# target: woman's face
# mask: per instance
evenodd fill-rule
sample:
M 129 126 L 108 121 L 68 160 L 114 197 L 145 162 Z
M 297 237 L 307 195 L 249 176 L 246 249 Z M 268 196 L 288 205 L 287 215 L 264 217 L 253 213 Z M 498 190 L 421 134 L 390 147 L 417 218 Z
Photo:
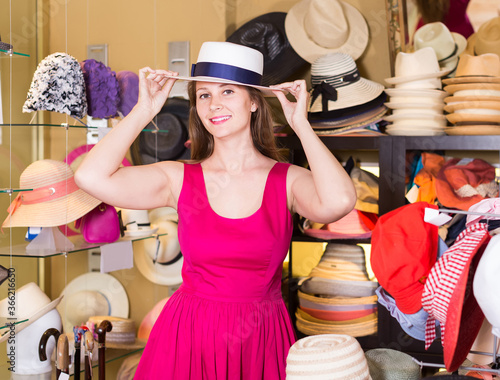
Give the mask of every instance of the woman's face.
M 250 129 L 251 113 L 257 109 L 256 103 L 252 101 L 249 93 L 245 86 L 241 86 L 229 84 L 206 82 L 196 82 L 196 107 L 198 115 L 206 129 L 210 133 L 216 138 L 220 138 L 244 132 L 248 134 Z

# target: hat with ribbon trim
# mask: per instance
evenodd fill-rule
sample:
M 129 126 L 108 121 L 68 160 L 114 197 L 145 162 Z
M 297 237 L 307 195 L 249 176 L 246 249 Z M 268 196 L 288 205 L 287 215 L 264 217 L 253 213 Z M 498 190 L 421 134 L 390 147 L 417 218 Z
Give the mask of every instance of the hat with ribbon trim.
M 324 55 L 316 60 L 311 67 L 311 82 L 312 86 L 311 101 L 309 112 L 312 116 L 315 113 L 324 113 L 331 111 L 338 110 L 367 103 L 375 99 L 384 92 L 384 86 L 380 84 L 364 78 L 360 74 L 354 61 L 348 54 L 336 52 Z

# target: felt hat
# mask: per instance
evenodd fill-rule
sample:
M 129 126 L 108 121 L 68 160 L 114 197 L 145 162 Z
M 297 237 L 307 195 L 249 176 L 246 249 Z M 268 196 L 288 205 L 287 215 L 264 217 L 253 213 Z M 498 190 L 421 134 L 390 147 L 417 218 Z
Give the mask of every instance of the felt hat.
M 90 272 L 77 277 L 67 284 L 61 293 L 64 298 L 57 308 L 62 318 L 63 324 L 63 330 L 66 334 L 72 332 L 74 326 L 84 324 L 91 316 L 98 315 L 115 316 L 117 317 L 128 318 L 129 314 L 129 302 L 127 294 L 123 286 L 116 278 L 109 274 L 94 272 Z
M 14 297 L 15 313 L 18 321 L 25 321 L 15 325 L 15 332 L 18 333 L 35 322 L 49 312 L 57 307 L 63 297 L 62 295 L 51 301 L 49 297 L 40 289 L 36 283 L 30 282 L 16 289 Z M 0 300 L 0 316 L 4 318 L 12 317 L 10 312 L 12 307 L 12 299 L 7 298 Z M 9 329 L 2 330 L 0 339 L 0 343 L 6 341 L 10 336 Z
M 253 87 L 261 91 L 264 96 L 275 96 L 270 88 L 262 85 L 262 79 L 264 68 L 264 56 L 260 51 L 250 47 L 230 42 L 209 42 L 203 43 L 200 49 L 196 64 L 192 64 L 191 77 L 181 76 L 173 76 L 171 77 L 180 80 L 209 82 L 233 84 Z
M 54 227 L 69 223 L 83 216 L 102 202 L 79 188 L 74 181 L 73 171 L 69 165 L 61 161 L 46 159 L 36 161 L 29 165 L 20 176 L 20 189 L 32 189 L 32 191 L 23 191 L 19 193 L 8 209 L 9 214 L 1 226 L 5 227 Z
M 150 211 L 150 219 L 153 227 L 158 228 L 157 232 L 160 236 L 156 239 L 147 239 L 135 242 L 134 247 L 134 261 L 141 274 L 151 282 L 162 285 L 174 285 L 182 283 L 182 268 L 184 260 L 181 252 L 177 234 L 177 214 L 173 208 L 164 207 Z M 166 234 L 165 237 L 160 235 Z
M 262 81 L 262 86 L 268 86 L 284 82 L 294 74 L 310 64 L 300 57 L 291 46 L 285 32 L 285 24 L 286 12 L 270 12 L 259 16 L 245 23 L 229 36 L 226 41 L 250 47 L 259 51 L 263 54 L 264 60 L 264 65 Z
M 462 83 L 500 83 L 500 58 L 497 54 L 488 53 L 477 56 L 466 54 L 462 55 L 458 64 L 455 77 L 451 78 L 443 79 L 443 83 L 447 85 Z
M 159 161 L 174 160 L 189 158 L 190 154 L 190 150 L 185 146 L 188 139 L 189 107 L 189 100 L 180 98 L 169 98 L 158 114 L 146 127 L 146 131 L 141 132 L 132 145 L 131 150 L 131 154 L 134 164 L 138 165 L 154 163 Z M 150 133 L 158 129 L 158 132 Z
M 80 63 L 85 81 L 88 106 L 88 115 L 94 118 L 98 118 L 105 119 L 117 116 L 120 86 L 116 77 L 116 73 L 109 68 L 105 64 L 94 59 L 87 59 Z
M 435 180 L 436 194 L 439 201 L 443 206 L 467 211 L 474 204 L 486 198 L 495 198 L 498 194 L 498 186 L 495 182 L 495 168 L 487 162 L 481 159 L 475 159 L 469 162 L 463 161 L 459 158 L 453 158 L 444 163 L 437 175 Z
M 345 53 L 336 52 L 336 53 L 325 54 L 314 61 L 311 66 L 311 82 L 312 86 L 311 99 L 309 110 L 309 114 L 324 113 L 334 110 L 338 110 L 367 103 L 379 97 L 384 92 L 384 86 L 380 84 L 362 77 L 361 76 L 352 57 Z
M 487 53 L 492 53 L 500 55 L 500 16 L 492 18 L 481 25 L 477 31 L 468 38 L 467 44 L 466 53 L 472 55 L 479 55 Z
M 340 380 L 367 380 L 371 379 L 366 359 L 363 351 L 356 339 L 351 336 L 343 334 L 323 334 L 319 335 L 306 337 L 298 340 L 291 346 L 286 359 L 286 378 L 289 380 L 306 379 L 311 380 L 326 378 Z
M 386 78 L 385 82 L 398 88 L 413 89 L 442 89 L 441 77 L 447 74 L 451 70 L 445 70 L 441 69 L 435 52 L 432 47 L 425 47 L 410 53 L 400 52 L 396 55 L 395 64 L 395 76 L 390 78 Z
M 424 222 L 425 207 L 436 208 L 438 207 L 421 201 L 398 208 L 381 216 L 378 221 L 372 234 L 371 267 L 380 285 L 394 298 L 399 309 L 404 313 L 411 314 L 418 312 L 422 308 L 421 297 L 424 286 L 423 282 L 436 261 L 438 249 L 438 226 Z
M 370 374 L 373 380 L 421 380 L 421 367 L 415 362 L 411 356 L 403 352 L 397 350 L 386 348 L 377 348 L 368 350 L 364 353 L 368 364 Z
M 87 102 L 85 82 L 82 70 L 77 60 L 73 57 L 65 53 L 53 53 L 42 60 L 39 64 L 34 74 L 26 100 L 23 106 L 23 112 L 27 113 L 41 110 L 65 113 L 73 117 L 82 118 L 87 114 Z
M 459 55 L 466 49 L 467 41 L 465 37 L 459 33 L 451 32 L 445 24 L 441 22 L 432 22 L 424 25 L 417 30 L 414 35 L 414 46 L 416 51 L 425 47 L 432 47 L 436 53 L 439 64 L 442 69 L 448 69 L 453 70 L 457 67 Z
M 344 53 L 350 55 L 355 61 L 363 54 L 368 43 L 369 35 L 367 23 L 363 16 L 355 7 L 344 1 L 338 0 L 301 0 L 288 11 L 285 21 L 286 34 L 293 48 L 302 58 L 311 63 L 323 55 L 336 52 Z
M 117 111 L 125 117 L 132 109 L 136 104 L 138 100 L 139 92 L 139 77 L 135 72 L 123 70 L 116 73 L 116 78 L 118 82 L 119 86 L 119 101 L 117 107 Z
M 473 284 L 473 291 L 479 305 L 484 313 L 486 318 L 492 327 L 492 333 L 500 338 L 500 306 L 498 292 L 498 270 L 500 267 L 500 262 L 498 254 L 498 248 L 500 245 L 500 235 L 493 236 L 484 253 L 478 265 Z
M 441 333 L 441 342 L 443 346 L 444 362 L 446 369 L 451 372 L 456 371 L 465 359 L 480 329 L 484 316 L 473 293 L 470 289 L 475 276 L 475 272 L 480 259 L 490 239 L 486 223 L 478 223 L 469 226 L 459 234 L 454 244 L 444 253 L 431 270 L 425 282 L 425 286 L 422 295 L 422 306 L 429 314 L 426 326 L 426 336 L 425 347 L 428 348 L 435 338 L 435 320 L 440 321 Z

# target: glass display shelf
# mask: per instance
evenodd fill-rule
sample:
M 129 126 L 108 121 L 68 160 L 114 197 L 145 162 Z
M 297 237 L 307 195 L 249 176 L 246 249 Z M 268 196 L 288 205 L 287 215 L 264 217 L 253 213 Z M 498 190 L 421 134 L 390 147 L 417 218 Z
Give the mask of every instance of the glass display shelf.
M 106 363 L 110 363 L 118 360 L 123 359 L 134 354 L 142 352 L 143 348 L 131 350 L 116 349 L 106 348 Z M 5 357 L 5 360 L 0 360 L 0 379 L 9 380 L 19 379 L 16 375 L 9 371 L 9 364 L 5 362 L 7 361 L 7 357 Z M 29 375 L 21 375 L 23 380 L 37 380 L 41 379 L 45 380 L 50 378 L 52 380 L 57 380 L 55 366 L 54 362 L 52 362 L 52 371 L 49 378 L 49 374 Z M 92 362 L 94 378 L 98 379 L 98 361 L 96 360 Z M 80 374 L 84 374 L 84 366 L 82 362 Z M 73 371 L 70 367 L 70 373 L 72 379 L 73 377 Z
M 0 58 L 6 58 L 11 56 L 12 55 L 14 57 L 29 57 L 30 55 L 28 54 L 17 52 L 10 50 L 8 50 L 0 49 Z
M 13 124 L 5 123 L 4 124 L 0 124 L 0 127 L 19 127 L 23 126 L 42 127 L 57 127 L 68 128 L 91 129 L 96 129 L 96 130 L 101 127 L 93 126 L 89 126 L 84 124 L 82 125 L 70 125 L 65 123 L 59 124 L 33 124 L 25 123 L 27 124 L 19 123 Z M 155 129 L 146 128 L 141 131 L 145 132 L 160 133 L 158 132 L 165 133 L 169 133 L 169 130 Z
M 20 189 L 4 188 L 0 188 L 0 193 L 10 194 L 13 193 L 28 191 L 33 191 L 33 189 Z
M 52 249 L 39 249 L 26 251 L 28 250 L 26 248 L 29 242 L 12 246 L 0 247 L 0 256 L 31 258 L 43 258 L 57 256 L 84 251 L 91 249 L 98 248 L 109 243 L 100 244 L 94 243 L 89 243 L 84 240 L 83 236 L 79 235 L 77 236 L 72 236 L 68 238 L 74 245 L 74 248 L 66 252 L 60 251 L 55 251 Z M 157 234 L 131 238 L 129 237 L 123 237 L 116 241 L 118 242 L 129 241 L 137 241 L 154 238 L 167 235 L 166 233 L 164 234 Z

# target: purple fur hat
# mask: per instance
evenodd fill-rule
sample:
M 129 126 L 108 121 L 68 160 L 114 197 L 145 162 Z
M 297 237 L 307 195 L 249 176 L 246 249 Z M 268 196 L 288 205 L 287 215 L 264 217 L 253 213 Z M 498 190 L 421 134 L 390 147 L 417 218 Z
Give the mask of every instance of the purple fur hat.
M 137 74 L 131 71 L 119 71 L 116 75 L 119 85 L 119 95 L 118 112 L 122 114 L 124 118 L 128 114 L 136 104 L 138 100 L 139 90 L 139 78 Z

